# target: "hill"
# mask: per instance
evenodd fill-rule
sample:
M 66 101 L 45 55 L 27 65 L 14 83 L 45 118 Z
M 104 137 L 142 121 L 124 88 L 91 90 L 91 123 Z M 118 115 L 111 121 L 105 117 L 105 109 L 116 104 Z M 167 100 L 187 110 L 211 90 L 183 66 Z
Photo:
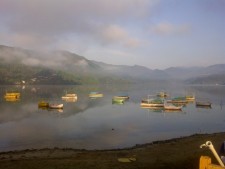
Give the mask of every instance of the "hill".
M 215 64 L 217 65 L 213 65 L 206 67 L 190 67 L 186 68 L 182 67 L 172 67 L 165 70 L 169 75 L 169 76 L 173 78 L 182 79 L 185 83 L 192 84 L 225 84 L 225 64 Z
M 152 69 L 138 65 L 131 66 L 121 65 L 113 65 L 95 61 L 86 59 L 85 57 L 66 51 L 57 51 L 45 52 L 35 51 L 0 45 L 0 76 L 1 74 L 0 84 L 18 84 L 24 81 L 29 84 L 92 84 L 101 83 L 105 84 L 112 83 L 137 83 L 149 81 L 156 81 L 181 80 L 187 83 L 195 83 L 199 84 L 210 83 L 215 83 L 224 84 L 225 80 L 224 76 L 225 72 L 225 64 L 214 65 L 207 67 L 190 67 L 186 68 L 182 67 L 172 67 L 164 70 Z
M 2 77 L 0 81 L 1 84 L 18 84 L 22 81 L 26 81 L 26 83 L 33 84 L 76 84 L 109 83 L 128 83 L 136 81 L 137 79 L 142 80 L 161 79 L 167 76 L 163 71 L 157 70 L 152 70 L 138 65 L 132 66 L 125 66 L 121 65 L 117 66 L 89 60 L 82 56 L 66 51 L 60 51 L 44 52 L 34 51 L 0 45 L 0 74 Z

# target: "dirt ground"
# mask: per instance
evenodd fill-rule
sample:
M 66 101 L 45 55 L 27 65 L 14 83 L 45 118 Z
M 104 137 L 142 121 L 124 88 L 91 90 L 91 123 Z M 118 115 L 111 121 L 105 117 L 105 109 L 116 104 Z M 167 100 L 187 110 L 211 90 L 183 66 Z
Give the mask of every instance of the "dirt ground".
M 63 149 L 56 148 L 52 149 L 28 150 L 7 152 L 0 153 L 0 169 L 96 169 L 165 169 L 198 169 L 200 156 L 202 155 L 211 157 L 214 164 L 218 164 L 210 150 L 207 148 L 200 148 L 200 145 L 205 143 L 207 141 L 211 141 L 218 152 L 223 141 L 225 141 L 225 133 L 215 133 L 213 134 L 198 134 L 187 137 L 180 138 L 163 141 L 158 141 L 143 145 L 138 145 L 134 147 L 125 149 L 113 150 L 89 151 L 85 150 Z

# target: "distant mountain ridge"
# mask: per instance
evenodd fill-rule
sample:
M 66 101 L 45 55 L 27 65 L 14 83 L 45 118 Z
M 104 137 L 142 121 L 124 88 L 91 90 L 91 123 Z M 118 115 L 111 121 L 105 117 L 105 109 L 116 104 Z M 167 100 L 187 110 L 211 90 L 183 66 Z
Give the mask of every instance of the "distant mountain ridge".
M 2 81 L 8 81 L 5 79 L 10 79 L 9 81 L 13 82 L 13 78 L 17 80 L 21 78 L 29 79 L 42 78 L 38 83 L 49 83 L 53 79 L 59 83 L 60 81 L 64 84 L 68 83 L 71 84 L 98 83 L 110 83 L 114 81 L 121 82 L 137 82 L 140 80 L 144 80 L 148 81 L 155 80 L 167 80 L 178 79 L 183 80 L 188 83 L 198 82 L 198 78 L 206 77 L 213 79 L 212 76 L 216 76 L 219 74 L 225 74 L 225 64 L 221 64 L 204 67 L 190 67 L 186 68 L 182 67 L 172 67 L 167 69 L 161 70 L 157 69 L 153 70 L 143 66 L 135 65 L 133 66 L 117 65 L 108 64 L 101 62 L 89 60 L 84 57 L 68 51 L 60 51 L 44 52 L 28 50 L 19 48 L 11 47 L 0 45 L 0 72 L 4 80 L 0 81 L 0 83 L 5 83 Z M 32 70 L 33 67 L 33 71 L 27 72 L 22 71 L 21 69 Z M 19 69 L 12 71 L 12 66 Z M 11 71 L 11 74 L 3 74 L 8 71 Z M 48 80 L 46 80 L 50 75 L 52 77 Z M 223 83 L 223 77 L 220 81 L 220 83 Z M 14 74 L 17 74 L 16 78 Z

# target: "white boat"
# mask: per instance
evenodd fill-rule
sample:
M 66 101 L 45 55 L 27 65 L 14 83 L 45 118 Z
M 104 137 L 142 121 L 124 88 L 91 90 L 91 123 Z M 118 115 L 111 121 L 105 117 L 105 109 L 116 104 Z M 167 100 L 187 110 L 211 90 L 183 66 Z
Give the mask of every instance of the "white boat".
M 65 94 L 67 95 L 63 96 L 62 97 L 63 100 L 70 99 L 77 99 L 77 94 Z
M 140 103 L 141 107 L 164 107 L 164 103 L 163 103 L 162 99 L 142 99 L 141 104 Z
M 170 104 L 164 103 L 164 109 L 167 110 L 181 110 L 183 106 L 176 106 L 172 104 Z
M 63 109 L 63 104 L 49 104 L 49 108 L 54 109 Z

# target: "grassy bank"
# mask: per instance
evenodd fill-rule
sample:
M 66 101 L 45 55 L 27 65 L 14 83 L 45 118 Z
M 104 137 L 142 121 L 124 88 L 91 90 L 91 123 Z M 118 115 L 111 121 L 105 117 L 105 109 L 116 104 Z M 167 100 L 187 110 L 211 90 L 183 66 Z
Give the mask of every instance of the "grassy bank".
M 222 143 L 225 139 L 225 133 L 216 133 L 214 134 L 200 134 L 187 137 L 155 142 L 143 145 L 138 145 L 134 147 L 125 149 L 113 150 L 92 151 L 68 149 L 60 149 L 56 148 L 52 149 L 28 150 L 7 152 L 0 153 L 0 168 L 3 169 L 64 169 L 94 169 L 92 168 L 101 169 L 164 169 L 162 168 L 171 169 L 179 168 L 186 169 L 198 169 L 199 165 L 199 159 L 201 155 L 206 155 L 212 158 L 213 163 L 218 164 L 210 150 L 206 148 L 200 149 L 200 145 L 209 140 L 213 142 L 214 148 L 218 151 Z M 128 158 L 132 158 L 131 162 L 119 162 L 118 159 L 126 160 Z

